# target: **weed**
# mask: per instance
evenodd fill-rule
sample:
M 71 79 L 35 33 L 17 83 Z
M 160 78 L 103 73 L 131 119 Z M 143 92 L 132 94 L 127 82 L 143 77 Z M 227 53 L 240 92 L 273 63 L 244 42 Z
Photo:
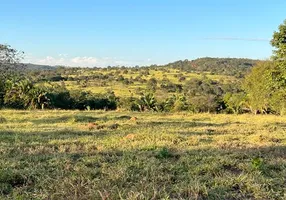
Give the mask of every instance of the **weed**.
M 2 123 L 6 123 L 7 121 L 5 118 L 0 115 L 0 125 Z
M 252 168 L 258 170 L 262 170 L 264 165 L 264 161 L 263 158 L 259 157 L 256 157 L 252 159 Z
M 167 149 L 169 148 L 163 147 L 158 153 L 156 157 L 160 159 L 164 159 L 172 157 L 172 155 L 170 151 Z

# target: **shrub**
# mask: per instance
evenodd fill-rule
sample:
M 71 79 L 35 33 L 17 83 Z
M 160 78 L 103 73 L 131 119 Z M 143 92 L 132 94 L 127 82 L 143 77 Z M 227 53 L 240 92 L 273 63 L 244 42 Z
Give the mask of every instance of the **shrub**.
M 153 94 L 151 93 L 146 93 L 148 94 L 144 94 L 138 99 L 137 104 L 139 108 L 140 111 L 158 111 L 157 104 L 157 102 Z
M 166 99 L 164 106 L 164 111 L 168 111 L 166 112 L 172 111 L 176 112 L 183 111 L 188 109 L 188 104 L 187 104 L 185 96 L 181 95 L 174 95 Z
M 156 157 L 159 159 L 164 159 L 172 157 L 172 155 L 170 151 L 167 149 L 169 148 L 163 147 L 158 153 Z
M 116 109 L 117 107 L 116 97 L 112 94 L 108 93 L 104 94 L 93 94 L 89 92 L 86 92 L 74 91 L 71 93 L 72 103 L 73 101 L 72 106 L 73 109 L 86 110 L 87 107 L 91 110 L 103 109 L 112 110 Z
M 138 100 L 138 98 L 132 97 L 129 97 L 125 98 L 120 98 L 119 100 L 119 104 L 118 106 L 123 109 L 125 110 L 132 111 L 139 111 L 139 108 L 137 104 Z
M 55 91 L 48 93 L 47 94 L 47 95 L 51 102 L 49 107 L 52 108 L 68 109 L 72 108 L 72 99 L 70 95 L 70 92 L 66 90 L 62 90 L 64 91 Z

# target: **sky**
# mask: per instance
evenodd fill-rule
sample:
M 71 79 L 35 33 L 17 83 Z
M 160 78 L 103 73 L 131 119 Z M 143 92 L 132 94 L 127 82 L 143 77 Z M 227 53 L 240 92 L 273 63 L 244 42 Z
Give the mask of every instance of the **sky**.
M 25 58 L 23 62 L 50 65 L 101 67 L 112 65 L 128 66 L 158 64 L 164 64 L 178 60 L 193 59 L 201 57 L 237 57 L 259 59 L 268 59 L 272 53 L 272 48 L 269 42 L 274 32 L 286 17 L 285 13 L 286 5 L 286 0 L 169 0 L 78 0 L 74 1 L 56 0 L 41 1 L 37 0 L 0 0 L 1 11 L 0 16 L 0 43 L 11 45 L 14 49 L 25 51 Z

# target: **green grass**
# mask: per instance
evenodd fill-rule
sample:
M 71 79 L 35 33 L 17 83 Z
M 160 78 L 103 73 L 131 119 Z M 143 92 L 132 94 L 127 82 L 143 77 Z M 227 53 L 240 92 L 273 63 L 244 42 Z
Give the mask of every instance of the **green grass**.
M 104 93 L 108 90 L 114 91 L 115 95 L 119 97 L 129 97 L 132 95 L 136 95 L 136 89 L 140 88 L 144 91 L 146 88 L 147 84 L 145 83 L 134 82 L 134 84 L 126 85 L 121 82 L 117 81 L 107 81 L 103 87 L 100 83 L 103 81 L 93 80 L 88 80 L 87 87 L 83 87 L 75 81 L 65 81 L 65 84 L 68 90 L 80 90 L 89 91 L 93 93 Z M 237 80 L 234 76 L 218 75 L 213 75 L 207 72 L 203 73 L 191 73 L 183 72 L 171 68 L 166 72 L 158 70 L 154 70 L 150 69 L 149 72 L 151 74 L 142 76 L 142 78 L 148 80 L 151 78 L 156 78 L 158 82 L 165 78 L 169 79 L 172 83 L 184 85 L 188 80 L 195 78 L 200 78 L 204 77 L 201 75 L 205 74 L 209 79 L 221 82 L 222 83 L 229 83 Z M 108 74 L 109 73 L 114 73 L 118 70 L 111 70 L 105 71 L 102 69 L 95 69 L 97 70 L 87 72 L 83 70 L 76 71 L 81 75 L 90 76 L 96 73 Z M 133 72 L 129 70 L 127 74 L 121 73 L 117 76 L 121 75 L 125 78 L 135 77 L 140 75 L 140 71 L 136 72 Z M 182 73 L 186 80 L 182 82 L 179 82 L 179 77 L 175 77 L 175 75 L 178 75 Z M 160 88 L 160 84 L 158 83 L 157 91 L 162 91 Z M 75 77 L 75 75 L 68 75 L 72 77 Z M 166 97 L 165 91 L 163 97 Z M 162 96 L 158 95 L 159 99 Z
M 274 116 L 228 115 L 173 113 L 175 114 L 90 111 L 23 111 L 1 110 L 0 115 L 0 195 L 2 199 L 175 199 L 286 199 L 286 184 L 286 117 Z M 137 117 L 137 120 L 130 120 L 131 117 Z

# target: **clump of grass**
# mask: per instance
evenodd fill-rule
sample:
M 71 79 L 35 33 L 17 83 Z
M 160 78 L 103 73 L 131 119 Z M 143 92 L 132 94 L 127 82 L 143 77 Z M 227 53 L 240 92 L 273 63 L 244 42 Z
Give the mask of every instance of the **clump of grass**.
M 108 126 L 108 128 L 113 130 L 118 129 L 119 125 L 120 124 L 114 123 L 116 124 L 112 124 Z
M 0 194 L 8 195 L 8 194 L 12 192 L 13 188 L 11 184 L 3 183 L 0 182 Z
M 262 170 L 264 166 L 264 162 L 263 158 L 259 157 L 256 157 L 252 159 L 252 168 L 256 170 Z
M 157 158 L 162 159 L 166 159 L 174 156 L 172 154 L 170 151 L 167 147 L 163 147 L 158 153 L 156 156 Z
M 1 170 L 0 173 L 0 193 L 7 194 L 11 193 L 14 187 L 18 187 L 23 185 L 26 183 L 26 179 L 21 174 L 17 172 L 13 172 L 12 170 Z
M 97 119 L 97 118 L 89 116 L 75 115 L 76 116 L 72 116 L 70 120 L 71 123 L 84 122 L 89 123 L 94 122 L 99 119 Z
M 2 123 L 6 123 L 7 122 L 6 118 L 5 118 L 2 116 L 0 116 L 0 125 Z

